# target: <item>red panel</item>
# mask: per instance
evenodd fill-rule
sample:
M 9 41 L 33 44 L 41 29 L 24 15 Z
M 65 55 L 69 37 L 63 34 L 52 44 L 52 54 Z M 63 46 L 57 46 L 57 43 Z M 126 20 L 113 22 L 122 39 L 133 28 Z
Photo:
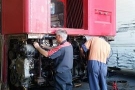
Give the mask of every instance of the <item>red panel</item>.
M 115 27 L 116 21 L 116 14 L 115 16 L 116 8 L 115 10 L 116 6 L 116 1 L 114 0 L 101 0 L 103 1 L 99 0 L 88 0 L 88 25 L 89 34 L 92 35 L 115 35 L 116 25 Z
M 8 0 L 2 0 L 2 32 L 3 34 L 8 33 L 13 33 L 14 32 L 19 33 L 21 29 L 23 32 L 23 0 L 13 0 L 15 1 L 10 0 L 6 1 Z
M 47 19 L 51 17 L 48 17 L 48 16 L 50 13 L 50 5 L 48 1 L 50 0 L 39 0 L 41 1 L 37 0 L 29 0 L 29 8 L 28 6 L 29 9 L 29 13 L 30 11 L 28 18 L 29 16 L 28 20 L 30 20 L 29 23 L 29 27 L 28 32 L 31 33 L 47 33 L 48 27 L 49 26 L 50 26 L 48 22 L 49 22 L 51 21 Z
M 48 18 L 47 18 L 50 11 L 49 12 L 50 8 L 48 6 L 48 1 L 50 0 L 39 0 L 41 1 L 35 0 L 2 0 L 2 33 L 4 34 L 21 33 L 46 33 L 47 31 L 48 22 Z
M 82 0 L 83 2 L 83 27 L 81 28 L 71 28 L 73 27 L 66 28 L 66 24 L 64 29 L 70 34 L 79 35 L 101 35 L 114 36 L 116 32 L 116 19 L 115 21 L 116 17 L 116 0 L 101 0 L 103 1 L 99 0 Z M 75 15 L 76 14 L 77 9 L 75 10 L 71 10 L 75 8 L 70 8 L 69 11 L 75 11 L 72 13 L 75 13 L 75 14 L 72 15 Z M 54 32 L 52 31 L 59 29 L 57 28 L 52 28 L 52 29 L 48 31 L 52 32 Z M 69 13 L 66 10 L 65 13 L 68 18 Z M 67 7 L 68 4 L 65 3 L 64 5 L 67 5 L 65 6 L 67 9 L 68 5 Z M 77 4 L 74 0 L 72 4 L 76 4 Z M 78 6 L 76 5 L 72 6 L 74 7 Z M 81 22 L 77 22 L 78 25 Z M 80 0 L 76 0 L 77 3 L 77 1 L 81 1 Z M 73 17 L 71 22 L 71 24 L 73 20 Z M 73 24 L 77 24 L 75 23 L 73 23 Z M 72 17 L 71 15 L 70 17 Z M 66 20 L 65 21 L 66 23 Z
M 74 2 L 72 4 L 72 6 L 69 1 L 67 4 L 67 0 L 59 0 L 63 2 L 65 6 L 64 11 L 65 18 L 64 19 L 64 29 L 66 29 L 67 30 L 69 34 L 86 35 L 115 35 L 115 25 L 116 23 L 115 18 L 116 18 L 115 14 L 116 10 L 115 11 L 116 5 L 116 0 L 102 0 L 102 3 L 101 0 L 74 0 Z M 9 0 L 2 0 L 2 33 L 5 34 L 11 34 L 16 33 L 14 34 L 21 33 L 52 33 L 53 31 L 59 29 L 57 28 L 51 28 L 51 21 L 50 16 L 51 18 L 50 9 L 50 2 L 51 0 L 13 0 L 15 1 Z M 69 4 L 73 7 L 72 8 L 68 7 Z M 75 9 L 74 9 L 74 5 L 77 8 Z M 78 2 L 79 5 L 75 5 L 78 4 L 75 2 Z M 75 16 L 73 18 L 73 15 L 77 15 Z M 69 20 L 68 24 L 67 21 L 67 20 Z M 80 19 L 79 17 L 78 15 L 80 15 Z M 79 27 L 76 25 L 80 25 Z M 81 5 L 81 7 L 78 6 Z M 70 10 L 71 9 L 72 9 L 74 10 Z M 74 19 L 77 18 L 79 19 Z
M 1 77 L 2 82 L 2 83 L 6 84 L 7 82 L 8 68 L 7 54 L 8 53 L 7 50 L 8 50 L 7 43 L 7 39 L 6 38 L 8 37 L 4 36 L 5 39 L 4 40 L 2 44 L 3 50 L 2 48 L 3 53 L 2 56 L 3 54 L 2 65 L 2 70 L 1 68 L 2 72 L 1 74 L 2 76 L 1 75 L 2 78 Z

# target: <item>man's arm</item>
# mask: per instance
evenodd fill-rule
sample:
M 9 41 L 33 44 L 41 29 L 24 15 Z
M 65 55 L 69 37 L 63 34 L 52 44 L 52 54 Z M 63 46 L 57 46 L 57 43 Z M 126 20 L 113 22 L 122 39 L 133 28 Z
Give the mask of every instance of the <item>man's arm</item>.
M 86 51 L 90 50 L 90 46 L 91 46 L 92 39 L 91 39 L 87 41 L 82 45 L 82 49 L 85 51 L 83 52 L 88 52 Z
M 84 50 L 83 50 L 81 46 L 80 51 L 80 55 L 85 58 Z
M 91 38 L 91 39 L 85 42 L 85 44 L 84 44 L 87 49 L 91 49 L 90 48 L 93 38 Z
M 33 43 L 33 44 L 36 49 L 43 55 L 46 57 L 48 57 L 48 52 L 40 47 L 38 43 L 36 42 Z
M 43 44 L 41 44 L 42 47 L 49 50 L 53 48 L 55 47 L 50 47 Z

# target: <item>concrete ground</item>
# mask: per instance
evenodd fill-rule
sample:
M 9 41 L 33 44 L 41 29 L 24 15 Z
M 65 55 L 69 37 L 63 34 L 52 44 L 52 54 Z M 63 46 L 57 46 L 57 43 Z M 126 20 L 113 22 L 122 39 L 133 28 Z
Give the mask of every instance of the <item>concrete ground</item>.
M 115 81 L 118 88 L 118 90 L 135 90 L 135 77 L 134 76 L 120 75 L 115 75 L 111 77 L 109 77 L 107 78 L 108 86 L 108 90 L 112 90 L 112 88 L 110 84 L 109 83 L 113 81 Z
M 118 90 L 135 90 L 135 76 L 120 75 L 119 75 L 113 75 L 115 76 L 107 77 L 107 85 L 108 83 L 107 87 L 108 85 L 108 90 L 113 90 L 112 83 L 113 82 L 115 81 L 116 83 L 116 87 L 117 85 Z M 89 87 L 88 83 L 87 82 L 83 82 L 81 87 L 74 88 L 73 90 L 90 90 Z
M 118 75 L 112 75 L 114 76 L 107 77 L 108 90 L 113 90 L 112 83 L 113 82 L 115 81 L 117 86 L 118 90 L 135 90 L 135 77 L 130 76 Z M 87 83 L 86 81 L 81 83 L 82 85 L 78 87 L 74 87 L 73 90 L 90 90 L 89 87 L 88 82 Z M 39 89 L 42 90 L 53 90 L 53 88 L 49 87 L 47 88 Z M 30 89 L 33 90 L 40 90 L 38 89 L 34 88 L 36 89 Z

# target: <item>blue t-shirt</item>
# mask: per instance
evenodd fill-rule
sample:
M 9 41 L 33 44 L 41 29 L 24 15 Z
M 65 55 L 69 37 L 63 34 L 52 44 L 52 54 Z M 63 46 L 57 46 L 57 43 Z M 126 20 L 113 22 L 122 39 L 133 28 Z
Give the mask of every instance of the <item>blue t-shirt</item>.
M 65 41 L 58 46 L 54 48 L 49 51 L 48 52 L 49 58 L 54 59 L 55 63 L 55 68 L 56 72 L 63 72 L 67 70 L 71 70 L 73 66 L 73 48 L 71 44 L 69 42 Z

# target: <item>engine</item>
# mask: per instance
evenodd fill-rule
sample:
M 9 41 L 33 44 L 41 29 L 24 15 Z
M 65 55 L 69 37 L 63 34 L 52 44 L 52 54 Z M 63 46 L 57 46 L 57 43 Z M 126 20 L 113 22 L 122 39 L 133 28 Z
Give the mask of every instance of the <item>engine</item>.
M 38 86 L 53 86 L 54 76 L 55 73 L 54 68 L 54 61 L 49 58 L 45 57 L 38 52 L 33 46 L 33 42 L 36 41 L 40 43 L 40 44 L 44 44 L 49 46 L 52 47 L 57 45 L 57 43 L 54 35 L 46 35 L 41 39 L 28 39 L 27 36 L 22 37 L 18 36 L 10 36 L 9 42 L 8 57 L 9 75 L 10 73 L 9 78 L 10 84 L 13 85 L 17 87 L 22 86 L 28 88 L 30 88 Z M 87 73 L 86 72 L 86 59 L 82 57 L 81 57 L 79 49 L 82 44 L 86 41 L 86 38 L 84 36 L 72 37 L 74 36 L 69 36 L 67 40 L 72 44 L 74 53 L 74 62 L 72 71 L 73 79 L 73 83 L 77 82 L 78 80 L 81 81 L 86 78 Z

